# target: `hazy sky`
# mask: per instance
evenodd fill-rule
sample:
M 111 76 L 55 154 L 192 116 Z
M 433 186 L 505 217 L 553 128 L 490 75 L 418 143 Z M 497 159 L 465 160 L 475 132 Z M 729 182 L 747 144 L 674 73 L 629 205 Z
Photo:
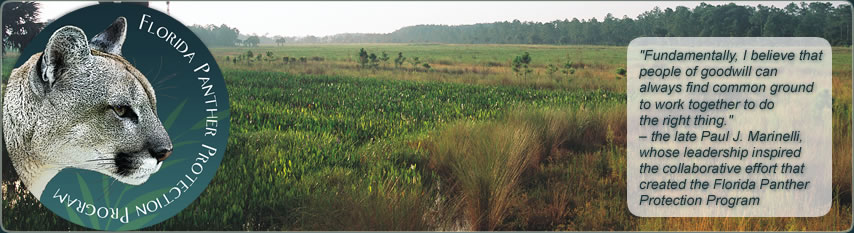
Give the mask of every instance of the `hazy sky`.
M 406 26 L 422 24 L 437 24 L 454 25 L 516 20 L 542 22 L 574 18 L 587 19 L 595 17 L 601 20 L 609 12 L 619 19 L 624 15 L 634 18 L 643 12 L 657 6 L 663 9 L 668 7 L 685 6 L 692 8 L 699 5 L 700 1 L 677 1 L 651 2 L 629 1 L 622 2 L 614 1 L 593 2 L 587 1 L 558 2 L 554 1 L 530 2 L 482 2 L 440 1 L 418 2 L 297 2 L 290 1 L 229 2 L 171 1 L 170 14 L 185 24 L 225 24 L 237 28 L 244 34 L 299 36 L 313 35 L 322 36 L 344 33 L 387 33 Z M 42 2 L 42 19 L 53 19 L 75 9 L 97 3 L 93 1 L 80 1 L 78 2 Z M 742 1 L 737 3 L 741 5 L 773 5 L 781 8 L 791 2 L 783 1 Z M 150 7 L 166 12 L 166 2 L 150 2 Z M 717 1 L 705 1 L 714 5 L 729 3 Z M 833 1 L 835 5 L 847 3 L 843 1 Z

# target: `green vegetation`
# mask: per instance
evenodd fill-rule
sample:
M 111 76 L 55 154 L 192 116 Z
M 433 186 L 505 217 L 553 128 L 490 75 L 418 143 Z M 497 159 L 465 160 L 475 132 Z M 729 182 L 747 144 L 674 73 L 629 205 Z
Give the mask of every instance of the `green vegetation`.
M 256 35 L 254 35 L 250 36 L 243 41 L 239 41 L 237 42 L 242 42 L 242 45 L 245 46 L 250 47 L 254 47 L 258 46 L 261 42 L 260 38 Z
M 562 167 L 572 160 L 565 156 L 572 153 L 616 147 L 624 126 L 624 104 L 612 107 L 589 110 L 569 108 L 541 110 L 533 109 L 523 109 L 512 112 L 500 120 L 483 122 L 462 122 L 451 125 L 432 136 L 428 146 L 429 164 L 445 181 L 450 190 L 443 192 L 451 201 L 450 214 L 456 214 L 467 222 L 470 230 L 552 230 L 569 216 L 570 203 L 567 199 L 569 184 Z M 609 171 L 606 164 L 601 164 L 597 168 L 601 174 L 618 176 L 625 173 L 624 169 Z M 527 206 L 531 202 L 540 202 L 549 210 L 542 212 L 535 206 Z M 546 222 L 538 222 L 538 218 L 545 218 Z M 607 158 L 620 160 L 619 156 Z M 547 172 L 543 169 L 556 169 Z
M 237 41 L 239 34 L 239 30 L 236 28 L 232 28 L 224 24 L 219 26 L 213 25 L 193 25 L 188 27 L 193 33 L 200 38 L 205 45 L 213 47 L 214 46 L 234 46 Z
M 525 88 L 477 86 L 449 83 L 400 81 L 318 75 L 293 75 L 280 73 L 236 70 L 226 70 L 232 107 L 232 127 L 228 154 L 217 177 L 228 177 L 215 180 L 205 192 L 219 195 L 202 195 L 199 202 L 211 204 L 193 205 L 173 219 L 155 227 L 155 229 L 222 229 L 241 230 L 247 221 L 255 226 L 248 229 L 298 229 L 302 230 L 343 229 L 423 230 L 444 227 L 445 223 L 431 220 L 443 218 L 445 213 L 436 213 L 434 218 L 424 218 L 425 214 L 434 211 L 435 198 L 448 198 L 439 194 L 438 185 L 454 186 L 444 183 L 449 176 L 440 175 L 444 168 L 431 169 L 429 164 L 442 164 L 428 161 L 429 148 L 442 144 L 430 141 L 433 130 L 458 122 L 486 122 L 503 117 L 506 112 L 521 106 L 536 108 L 577 108 L 583 104 L 590 108 L 620 104 L 626 95 L 597 91 L 530 90 Z M 210 209 L 210 205 L 238 206 L 233 209 Z M 388 203 L 404 203 L 408 206 L 395 206 Z M 408 222 L 395 222 L 402 217 Z M 186 225 L 191 221 L 198 225 Z
M 609 230 L 845 230 L 851 225 L 851 57 L 849 48 L 834 48 L 833 161 L 833 204 L 830 214 L 817 218 L 634 218 L 626 208 L 625 93 L 625 78 L 625 47 L 522 45 L 471 45 L 341 44 L 212 49 L 223 69 L 230 95 L 232 129 L 226 154 L 217 175 L 199 199 L 173 218 L 149 228 L 155 230 Z M 3 214 L 6 229 L 49 230 L 79 230 L 42 207 L 8 176 L 4 176 L 4 213 L 32 213 L 27 220 L 16 214 Z M 527 53 L 530 72 L 526 78 L 517 78 L 511 62 Z M 396 53 L 393 65 L 386 65 L 384 57 Z M 377 55 L 378 66 L 371 65 L 371 54 Z M 365 56 L 367 67 L 360 65 Z
M 495 22 L 489 22 L 467 25 L 417 25 L 405 27 L 390 33 L 378 34 L 347 33 L 323 37 L 292 37 L 288 40 L 294 43 L 412 43 L 475 44 L 550 44 L 573 45 L 628 45 L 632 39 L 640 37 L 800 37 L 821 37 L 826 39 L 833 45 L 851 45 L 851 5 L 827 2 L 793 3 L 781 8 L 765 5 L 753 6 L 741 5 L 737 2 L 717 5 L 702 3 L 692 9 L 682 6 L 661 9 L 657 7 L 646 11 L 638 15 L 607 15 L 603 18 L 581 19 L 569 18 L 547 22 L 525 22 L 518 20 Z
M 655 8 L 633 18 L 569 19 L 541 22 L 509 21 L 468 25 L 415 25 L 386 34 L 342 34 L 325 37 L 274 37 L 240 34 L 239 30 L 225 25 L 195 25 L 190 27 L 211 49 L 223 70 L 230 93 L 231 133 L 225 158 L 213 181 L 196 201 L 173 218 L 153 226 L 149 230 L 597 230 L 793 231 L 846 230 L 852 225 L 851 48 L 833 48 L 833 203 L 829 214 L 815 218 L 636 218 L 626 208 L 626 58 L 625 46 L 634 38 L 645 36 L 714 36 L 823 37 L 834 45 L 851 46 L 851 5 L 814 2 L 777 7 L 701 4 L 697 7 Z M 3 226 L 10 230 L 86 230 L 53 215 L 22 187 L 5 156 L 2 189 Z M 18 56 L 15 51 L 6 53 L 5 48 L 21 48 L 43 25 L 36 23 L 38 3 L 4 4 L 4 22 L 20 22 L 6 26 L 2 70 L 4 85 Z
M 515 45 L 446 45 L 424 44 L 340 44 L 324 45 L 295 45 L 257 48 L 254 52 L 269 51 L 284 57 L 312 57 L 304 62 L 261 62 L 244 60 L 240 55 L 253 50 L 245 48 L 218 48 L 212 49 L 224 68 L 258 71 L 282 72 L 297 74 L 315 74 L 373 78 L 391 80 L 434 81 L 493 86 L 515 86 L 539 89 L 586 90 L 604 90 L 616 92 L 625 92 L 625 83 L 614 79 L 614 71 L 620 67 L 625 67 L 625 47 L 591 46 Z M 381 55 L 374 61 L 370 55 L 378 52 L 397 53 L 392 66 L 384 62 Z M 549 65 L 561 67 L 561 75 L 549 74 Z M 513 61 L 519 56 L 519 74 L 514 70 Z M 224 57 L 238 57 L 238 62 L 227 62 Z M 609 77 L 604 80 L 596 77 Z
M 515 72 L 517 76 L 526 76 L 533 71 L 529 66 L 531 62 L 531 57 L 529 53 L 525 52 L 524 54 L 520 56 L 516 56 L 512 61 L 512 62 L 511 66 L 513 71 Z M 554 65 L 550 64 L 548 64 L 552 66 Z
M 16 61 L 16 58 L 20 55 L 16 52 L 8 52 L 4 57 L 2 60 L 2 80 L 4 84 L 5 84 L 9 77 Z
M 40 3 L 32 1 L 23 1 L 19 2 L 12 2 L 2 5 L 2 33 L 1 33 L 3 40 L 0 44 L 2 48 L 2 54 L 5 55 L 8 49 L 18 50 L 25 47 L 31 41 L 44 25 L 44 23 L 39 22 L 40 7 Z

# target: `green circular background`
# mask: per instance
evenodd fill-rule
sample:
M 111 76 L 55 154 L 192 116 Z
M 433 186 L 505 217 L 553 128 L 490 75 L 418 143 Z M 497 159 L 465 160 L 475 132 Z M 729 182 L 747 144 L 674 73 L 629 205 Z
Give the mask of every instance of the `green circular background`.
M 19 66 L 34 54 L 43 51 L 46 43 L 53 32 L 64 26 L 71 25 L 81 28 L 90 39 L 113 23 L 120 15 L 128 20 L 127 37 L 122 50 L 122 55 L 145 75 L 154 88 L 157 98 L 158 115 L 173 143 L 173 153 L 164 163 L 159 171 L 150 176 L 148 181 L 138 186 L 128 185 L 96 172 L 78 169 L 64 169 L 48 183 L 40 199 L 42 204 L 63 218 L 79 225 L 100 230 L 134 230 L 161 222 L 175 215 L 195 200 L 215 175 L 225 153 L 229 129 L 229 107 L 227 90 L 221 72 L 209 50 L 188 28 L 173 18 L 154 9 L 132 4 L 102 3 L 76 10 L 57 19 L 45 27 L 21 54 L 15 66 Z M 187 53 L 196 52 L 191 62 L 166 41 L 148 33 L 148 23 L 139 29 L 143 14 L 151 15 L 145 20 L 155 23 L 151 31 L 156 31 L 158 27 L 165 27 L 187 43 L 189 47 Z M 129 222 L 125 223 L 110 217 L 98 219 L 97 214 L 90 216 L 77 212 L 78 203 L 66 205 L 75 199 L 99 207 L 118 208 L 123 216 L 126 207 Z M 214 106 L 203 103 L 211 97 L 204 97 L 205 91 L 198 77 L 211 78 L 205 85 L 212 85 L 217 100 L 216 113 L 218 123 L 216 136 L 205 136 L 205 119 L 211 115 L 205 110 Z M 202 144 L 217 148 L 216 155 L 209 159 L 200 175 L 194 175 L 190 170 L 198 154 L 204 151 Z M 181 180 L 189 184 L 185 174 L 196 179 L 192 186 L 178 198 L 167 204 L 163 196 Z M 160 198 L 162 207 L 153 212 L 138 216 L 136 207 Z M 63 203 L 53 197 L 59 187 L 60 195 L 67 193 L 70 198 Z M 205 63 L 209 63 L 211 72 L 205 73 L 192 71 Z

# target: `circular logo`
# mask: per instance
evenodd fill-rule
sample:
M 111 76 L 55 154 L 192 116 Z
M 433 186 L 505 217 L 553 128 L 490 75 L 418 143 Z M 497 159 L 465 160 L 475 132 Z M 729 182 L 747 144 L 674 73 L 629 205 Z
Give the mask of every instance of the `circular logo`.
M 3 137 L 12 163 L 22 183 L 45 206 L 59 216 L 79 225 L 100 230 L 134 230 L 161 222 L 175 215 L 197 198 L 214 176 L 224 156 L 229 130 L 229 99 L 222 74 L 213 57 L 203 43 L 188 28 L 169 16 L 156 10 L 134 4 L 102 3 L 74 11 L 48 24 L 20 55 L 6 88 L 3 110 Z

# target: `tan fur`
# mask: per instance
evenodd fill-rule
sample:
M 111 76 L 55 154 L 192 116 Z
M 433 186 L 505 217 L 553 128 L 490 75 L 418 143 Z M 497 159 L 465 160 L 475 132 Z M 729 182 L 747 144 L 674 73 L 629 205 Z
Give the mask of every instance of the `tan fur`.
M 39 198 L 48 181 L 62 169 L 75 168 L 95 171 L 129 184 L 136 185 L 146 182 L 149 176 L 160 169 L 162 160 L 171 153 L 172 144 L 157 115 L 154 89 L 144 75 L 119 55 L 126 31 L 126 20 L 120 17 L 116 22 L 89 42 L 79 28 L 68 26 L 58 29 L 51 37 L 44 52 L 33 55 L 21 66 L 13 70 L 8 83 L 3 104 L 3 132 L 10 159 L 21 180 L 34 195 Z

